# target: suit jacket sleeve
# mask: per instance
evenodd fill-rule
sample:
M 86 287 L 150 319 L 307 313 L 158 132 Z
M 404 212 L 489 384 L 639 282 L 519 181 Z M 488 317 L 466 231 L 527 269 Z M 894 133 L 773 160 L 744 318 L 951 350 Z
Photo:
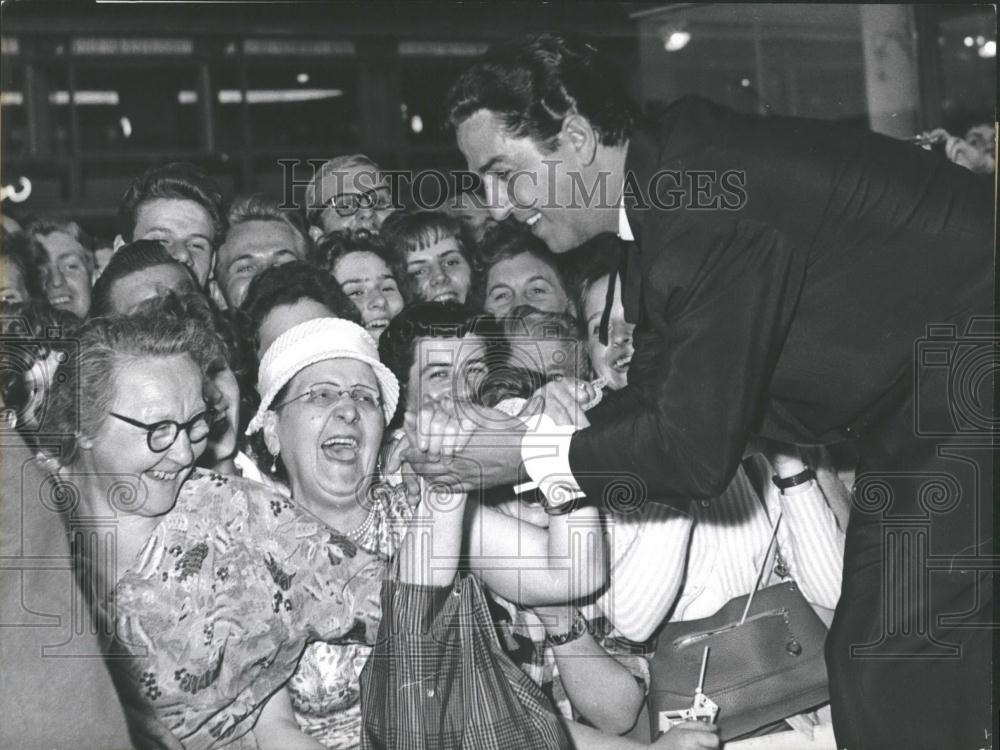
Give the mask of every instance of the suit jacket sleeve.
M 681 218 L 668 227 L 665 217 L 647 216 L 642 238 L 664 237 L 659 253 L 651 259 L 643 252 L 645 322 L 640 323 L 628 389 L 635 392 L 621 399 L 622 409 L 574 435 L 570 444 L 570 465 L 577 482 L 593 502 L 621 502 L 621 493 L 632 493 L 682 509 L 692 500 L 720 495 L 735 474 L 751 432 L 763 413 L 770 376 L 787 332 L 804 276 L 804 263 L 781 233 L 758 222 L 730 218 L 708 221 L 703 217 Z

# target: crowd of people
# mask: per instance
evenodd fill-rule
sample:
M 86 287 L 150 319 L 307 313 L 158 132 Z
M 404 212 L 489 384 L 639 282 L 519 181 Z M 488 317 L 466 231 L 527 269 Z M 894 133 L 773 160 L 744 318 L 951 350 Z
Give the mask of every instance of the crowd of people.
M 614 747 L 713 748 L 723 743 L 715 719 L 678 721 L 661 734 L 647 713 L 659 634 L 667 624 L 710 618 L 731 600 L 791 581 L 828 626 L 838 615 L 854 466 L 837 456 L 767 434 L 728 433 L 739 453 L 709 494 L 692 491 L 686 502 L 646 501 L 658 488 L 642 467 L 679 436 L 713 434 L 703 423 L 674 424 L 655 441 L 620 431 L 636 459 L 618 469 L 649 488 L 630 487 L 624 500 L 611 491 L 554 503 L 544 482 L 454 480 L 446 470 L 489 424 L 548 424 L 571 436 L 628 404 L 648 374 L 693 346 L 698 318 L 668 315 L 699 292 L 697 274 L 726 257 L 686 262 L 674 296 L 635 298 L 637 268 L 613 232 L 593 237 L 568 256 L 540 218 L 499 201 L 488 210 L 424 210 L 402 205 L 377 163 L 359 154 L 332 158 L 315 171 L 299 209 L 285 209 L 286 195 L 225 196 L 201 168 L 176 161 L 137 176 L 121 198 L 114 255 L 100 268 L 90 238 L 77 222 L 40 217 L 2 238 L 0 278 L 5 341 L 30 340 L 24 365 L 5 371 L 2 392 L 5 426 L 19 433 L 44 475 L 73 488 L 81 500 L 72 513 L 115 519 L 115 551 L 76 541 L 76 572 L 134 745 L 148 747 L 256 746 L 262 748 Z M 451 113 L 463 151 L 476 171 L 476 117 L 499 109 L 487 103 L 460 110 L 477 78 L 469 73 L 453 88 Z M 754 734 L 829 726 L 831 709 L 825 703 L 771 716 Z M 678 348 L 660 363 L 652 359 L 650 318 L 658 331 L 674 324 Z M 686 389 L 689 409 L 732 394 Z M 552 135 L 506 122 L 507 132 L 543 142 Z M 730 350 L 771 345 L 734 335 L 721 343 Z M 586 103 L 559 122 L 571 140 Z M 696 450 L 682 459 L 714 477 Z M 754 305 L 746 315 L 774 312 Z

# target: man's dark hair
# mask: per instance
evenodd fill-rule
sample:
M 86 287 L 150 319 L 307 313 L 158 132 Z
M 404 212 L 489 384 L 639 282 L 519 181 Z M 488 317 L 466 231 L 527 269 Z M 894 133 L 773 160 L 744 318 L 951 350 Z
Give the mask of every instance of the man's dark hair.
M 614 65 L 589 44 L 552 33 L 539 33 L 520 37 L 492 46 L 480 61 L 464 72 L 449 92 L 446 105 L 449 125 L 454 129 L 479 110 L 488 110 L 494 113 L 513 136 L 532 138 L 542 150 L 552 151 L 564 119 L 570 114 L 579 114 L 587 118 L 603 145 L 618 146 L 628 140 L 634 121 L 634 108 L 625 91 L 624 80 Z
M 487 365 L 491 372 L 495 366 L 505 361 L 507 352 L 506 340 L 496 319 L 467 305 L 451 301 L 447 302 L 417 302 L 406 307 L 392 320 L 379 339 L 379 358 L 396 376 L 401 389 L 396 413 L 387 428 L 394 429 L 401 425 L 407 407 L 409 376 L 416 357 L 416 342 L 422 338 L 463 338 L 471 334 L 481 335 L 487 342 Z M 479 401 L 485 404 L 480 395 Z
M 121 247 L 114 253 L 93 287 L 91 307 L 88 318 L 104 317 L 116 313 L 112 306 L 111 293 L 114 284 L 123 277 L 154 267 L 166 265 L 179 267 L 191 282 L 191 292 L 198 289 L 197 281 L 188 266 L 173 258 L 161 243 L 155 240 L 137 240 Z
M 227 227 L 222 195 L 218 186 L 203 170 L 188 162 L 173 162 L 168 164 L 151 168 L 135 179 L 121 199 L 118 211 L 119 232 L 126 242 L 132 241 L 139 209 L 144 203 L 158 199 L 189 200 L 202 206 L 208 213 L 214 229 L 213 245 L 217 247 L 223 240 Z
M 295 303 L 301 299 L 311 299 L 327 307 L 338 317 L 346 319 L 361 325 L 361 316 L 356 306 L 345 294 L 329 273 L 313 264 L 303 261 L 293 261 L 282 265 L 266 269 L 252 280 L 247 290 L 247 294 L 239 310 L 240 323 L 255 352 L 259 345 L 259 328 L 267 314 L 276 307 Z

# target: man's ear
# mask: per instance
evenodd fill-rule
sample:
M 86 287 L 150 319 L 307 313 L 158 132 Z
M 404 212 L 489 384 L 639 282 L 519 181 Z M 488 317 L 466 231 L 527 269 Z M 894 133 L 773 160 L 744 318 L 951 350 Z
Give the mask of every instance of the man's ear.
M 597 134 L 588 120 L 580 114 L 571 114 L 563 120 L 561 134 L 566 143 L 570 145 L 577 154 L 580 162 L 583 166 L 588 166 L 594 161 L 599 143 Z
M 93 439 L 87 436 L 81 434 L 76 436 L 77 446 L 82 450 L 92 450 L 94 445 Z
M 314 242 L 318 242 L 322 237 L 324 233 L 320 227 L 313 225 L 309 225 L 309 234 Z
M 277 434 L 277 416 L 275 412 L 270 410 L 264 413 L 263 427 L 262 428 L 265 444 L 272 456 L 276 456 L 280 454 L 280 440 Z
M 126 244 L 121 234 L 117 234 L 113 242 L 113 250 L 116 251 L 125 244 Z

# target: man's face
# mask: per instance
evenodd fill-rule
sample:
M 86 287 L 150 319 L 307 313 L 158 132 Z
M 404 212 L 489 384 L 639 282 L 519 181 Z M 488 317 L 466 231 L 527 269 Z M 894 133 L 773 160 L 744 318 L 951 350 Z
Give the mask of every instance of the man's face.
M 437 402 L 445 397 L 460 402 L 471 401 L 479 389 L 487 373 L 486 352 L 486 343 L 480 336 L 470 335 L 462 338 L 419 338 L 415 344 L 414 361 L 409 374 L 407 408 L 413 410 L 430 401 Z
M 304 261 L 305 253 L 304 241 L 292 227 L 280 221 L 255 221 L 242 222 L 231 227 L 224 242 L 219 249 L 216 261 L 216 279 L 230 309 L 238 308 L 245 298 L 249 283 L 263 270 L 299 259 Z
M 92 276 L 88 266 L 86 249 L 71 235 L 60 231 L 37 237 L 38 242 L 45 248 L 47 257 L 44 266 L 45 290 L 48 300 L 52 306 L 72 313 L 81 319 L 86 317 L 91 303 Z
M 115 281 L 109 291 L 111 306 L 114 312 L 120 314 L 131 314 L 142 302 L 164 295 L 168 290 L 182 295 L 196 292 L 190 274 L 177 264 L 166 264 L 150 267 L 124 276 Z
M 530 227 L 532 232 L 546 243 L 553 252 L 562 253 L 573 249 L 604 230 L 602 211 L 588 210 L 581 188 L 591 189 L 594 177 L 570 139 L 560 135 L 556 148 L 551 152 L 543 152 L 531 138 L 512 137 L 493 112 L 485 109 L 478 111 L 457 127 L 457 144 L 467 161 L 469 169 L 483 178 L 487 201 L 494 219 L 500 221 L 510 216 Z M 582 181 L 577 189 L 573 191 L 571 175 Z M 608 196 L 610 202 L 618 196 Z
M 194 201 L 182 199 L 153 199 L 140 205 L 137 212 L 134 239 L 150 239 L 160 241 L 174 258 L 191 268 L 201 289 L 205 287 L 212 264 L 214 243 L 214 227 L 207 209 Z
M 319 234 L 347 230 L 365 230 L 377 233 L 383 222 L 395 209 L 388 183 L 380 178 L 375 170 L 369 166 L 346 167 L 321 179 L 316 200 L 326 206 L 321 212 L 317 221 Z M 332 201 L 340 207 L 340 211 L 333 205 L 328 205 Z

